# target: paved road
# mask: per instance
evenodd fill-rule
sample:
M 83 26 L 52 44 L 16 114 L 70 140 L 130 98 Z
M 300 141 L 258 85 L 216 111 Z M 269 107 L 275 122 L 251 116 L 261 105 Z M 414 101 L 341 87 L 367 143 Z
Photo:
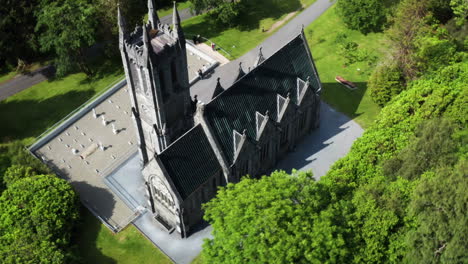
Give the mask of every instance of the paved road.
M 252 66 L 258 53 L 259 47 L 262 47 L 263 54 L 266 58 L 270 56 L 293 38 L 299 34 L 303 25 L 307 26 L 317 18 L 332 5 L 333 5 L 334 1 L 326 0 L 317 0 L 317 1 L 285 25 L 259 45 L 241 57 L 221 67 L 218 67 L 209 78 L 198 82 L 191 87 L 191 96 L 198 95 L 198 99 L 206 103 L 210 101 L 217 82 L 217 78 L 220 77 L 222 86 L 226 88 L 230 86 L 235 80 L 240 61 L 242 63 L 243 68 L 246 72 L 248 68 Z
M 50 66 L 46 66 L 31 73 L 18 76 L 11 80 L 1 85 L 0 86 L 0 101 L 1 101 L 17 93 L 34 85 L 50 78 L 53 74 L 53 68 Z
M 32 73 L 28 74 L 21 75 L 5 83 L 0 85 L 0 101 L 1 101 L 32 86 L 48 79 L 53 75 L 53 68 L 50 66 L 46 66 Z M 179 10 L 179 14 L 182 21 L 192 17 L 193 15 L 188 8 L 181 10 Z M 172 13 L 160 19 L 162 23 L 165 23 L 171 25 L 172 23 Z

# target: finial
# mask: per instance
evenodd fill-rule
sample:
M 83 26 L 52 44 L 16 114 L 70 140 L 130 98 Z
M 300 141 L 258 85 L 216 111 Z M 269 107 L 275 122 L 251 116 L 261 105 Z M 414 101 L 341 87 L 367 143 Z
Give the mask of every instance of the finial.
M 156 11 L 155 6 L 154 0 L 148 0 L 148 19 L 151 24 L 152 28 L 152 29 L 156 29 L 159 22 L 159 18 Z

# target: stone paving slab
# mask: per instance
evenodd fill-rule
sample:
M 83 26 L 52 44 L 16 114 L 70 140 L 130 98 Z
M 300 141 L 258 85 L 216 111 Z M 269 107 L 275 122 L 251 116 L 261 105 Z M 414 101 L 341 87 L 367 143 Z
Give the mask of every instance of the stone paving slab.
M 127 88 L 124 86 L 95 107 L 96 118 L 91 110 L 86 113 L 34 152 L 40 158 L 59 175 L 69 181 L 79 193 L 82 200 L 89 206 L 102 218 L 117 230 L 128 224 L 134 212 L 127 207 L 104 183 L 104 177 L 121 163 L 128 159 L 130 155 L 136 151 L 136 137 L 135 128 L 131 117 L 130 102 Z M 104 150 L 99 147 L 102 143 Z

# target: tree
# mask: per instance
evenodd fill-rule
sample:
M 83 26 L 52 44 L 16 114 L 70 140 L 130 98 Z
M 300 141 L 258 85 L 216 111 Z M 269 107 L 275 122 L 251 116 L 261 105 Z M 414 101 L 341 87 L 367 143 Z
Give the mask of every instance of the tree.
M 406 83 L 416 78 L 421 73 L 418 71 L 417 60 L 414 55 L 417 49 L 415 41 L 418 35 L 427 25 L 424 19 L 428 14 L 428 0 L 403 0 L 398 7 L 393 23 L 393 26 L 389 29 L 388 36 L 391 42 L 392 50 L 392 56 L 397 66 L 401 68 Z
M 36 175 L 36 173 L 33 168 L 27 166 L 17 165 L 13 165 L 7 169 L 3 177 L 4 185 L 8 186 L 21 179 L 26 177 L 30 177 Z
M 457 24 L 458 25 L 460 26 L 466 23 L 466 20 L 468 16 L 468 1 L 466 0 L 451 0 L 450 2 L 450 6 L 456 18 Z
M 236 19 L 240 14 L 244 7 L 244 4 L 242 0 L 231 0 L 227 1 L 223 0 L 190 0 L 192 4 L 192 9 L 198 14 L 204 11 L 209 10 L 209 15 L 210 13 L 211 18 L 222 24 L 228 25 L 232 25 L 236 23 Z
M 388 102 L 395 96 L 399 94 L 405 87 L 404 83 L 404 79 L 400 69 L 396 64 L 390 64 L 382 63 L 375 68 L 371 75 L 369 79 L 368 86 L 371 92 L 372 98 L 378 105 L 383 106 Z
M 0 258 L 3 263 L 69 263 L 73 257 L 69 247 L 71 231 L 78 218 L 78 197 L 67 182 L 52 175 L 41 175 L 21 179 L 8 186 L 0 197 Z
M 274 172 L 269 176 L 265 176 L 258 180 L 245 177 L 239 184 L 229 184 L 218 192 L 217 196 L 205 205 L 205 217 L 213 226 L 213 239 L 204 242 L 203 259 L 208 263 L 301 263 L 322 262 L 328 259 L 334 259 L 338 262 L 346 262 L 345 258 L 349 253 L 344 247 L 343 238 L 335 234 L 345 232 L 335 225 L 334 219 L 340 219 L 341 211 L 332 208 L 325 210 L 329 199 L 321 185 L 315 182 L 309 173 L 304 173 L 289 175 L 284 172 Z
M 339 0 L 337 4 L 338 13 L 339 12 L 344 23 L 351 29 L 357 30 L 365 34 L 372 32 L 377 32 L 382 30 L 386 22 L 386 17 L 388 9 L 385 5 L 384 1 L 378 0 Z
M 0 6 L 0 31 L 2 34 L 0 38 L 0 66 L 1 71 L 4 65 L 8 64 L 14 67 L 19 59 L 27 61 L 36 57 L 38 48 L 38 40 L 34 30 L 36 23 L 36 19 L 33 12 L 38 8 L 38 0 L 4 0 Z
M 468 263 L 468 252 L 466 249 L 466 242 L 468 239 L 468 216 L 465 209 L 468 208 L 468 164 L 467 160 L 461 160 L 454 168 L 444 167 L 432 173 L 426 174 L 415 190 L 412 201 L 409 207 L 411 216 L 416 218 L 417 226 L 412 231 L 407 234 L 407 242 L 409 245 L 409 253 L 406 258 L 407 263 Z
M 52 51 L 56 54 L 55 62 L 58 76 L 62 76 L 74 69 L 75 65 L 82 71 L 89 75 L 93 74 L 87 64 L 86 49 L 95 43 L 97 19 L 96 18 L 96 7 L 90 2 L 86 0 L 62 0 L 56 1 L 46 0 L 42 0 L 40 4 L 40 10 L 36 13 L 37 19 L 36 32 L 40 33 L 39 40 L 41 46 L 41 50 L 46 52 Z

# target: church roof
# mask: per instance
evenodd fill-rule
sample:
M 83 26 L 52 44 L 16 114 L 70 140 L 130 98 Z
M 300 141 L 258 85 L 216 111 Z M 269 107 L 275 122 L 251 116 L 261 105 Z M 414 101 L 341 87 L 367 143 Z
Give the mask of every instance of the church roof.
M 234 151 L 232 135 L 234 130 L 241 132 L 245 129 L 248 139 L 255 140 L 257 131 L 255 115 L 257 111 L 263 115 L 268 111 L 272 119 L 276 122 L 277 114 L 277 94 L 287 98 L 289 93 L 292 102 L 297 102 L 297 94 L 295 90 L 297 86 L 297 78 L 304 80 L 310 78 L 312 88 L 317 91 L 319 88 L 319 80 L 316 78 L 310 56 L 308 54 L 307 42 L 302 39 L 302 35 L 300 34 L 287 44 L 244 76 L 238 80 L 229 88 L 219 95 L 206 105 L 205 114 L 222 149 L 229 163 L 233 162 Z
M 180 195 L 184 200 L 200 186 L 204 183 L 221 168 L 204 132 L 201 125 L 197 125 L 182 136 L 162 152 L 160 153 L 159 157 L 172 180 L 176 188 Z

